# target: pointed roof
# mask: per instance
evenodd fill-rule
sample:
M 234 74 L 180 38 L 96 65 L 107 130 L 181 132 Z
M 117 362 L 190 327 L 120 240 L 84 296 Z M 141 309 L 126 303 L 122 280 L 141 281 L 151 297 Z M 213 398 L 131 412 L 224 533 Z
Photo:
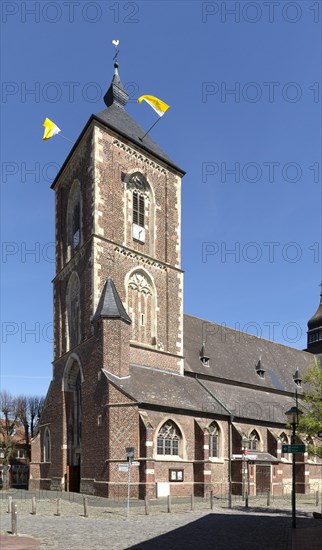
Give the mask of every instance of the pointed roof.
M 100 318 L 115 319 L 121 319 L 129 324 L 132 322 L 125 309 L 117 291 L 114 283 L 112 278 L 108 278 L 104 286 L 95 314 L 92 318 L 92 322 L 94 322 Z
M 314 315 L 309 319 L 308 324 L 308 329 L 309 331 L 322 327 L 322 284 L 321 282 L 320 302 L 319 306 Z
M 130 115 L 125 111 L 124 107 L 128 101 L 128 95 L 121 81 L 118 71 L 118 63 L 114 63 L 114 75 L 110 86 L 104 97 L 104 101 L 107 107 L 95 115 L 95 118 L 101 122 L 106 126 L 114 130 L 130 140 L 143 149 L 151 153 L 168 164 L 172 166 L 182 174 L 184 173 L 170 158 L 161 148 L 157 143 L 155 143 L 149 135 L 145 135 L 146 131 L 138 125 Z
M 120 79 L 118 72 L 118 64 L 116 61 L 114 64 L 114 75 L 110 86 L 104 97 L 104 102 L 108 108 L 114 104 L 122 108 L 127 104 L 129 97 Z

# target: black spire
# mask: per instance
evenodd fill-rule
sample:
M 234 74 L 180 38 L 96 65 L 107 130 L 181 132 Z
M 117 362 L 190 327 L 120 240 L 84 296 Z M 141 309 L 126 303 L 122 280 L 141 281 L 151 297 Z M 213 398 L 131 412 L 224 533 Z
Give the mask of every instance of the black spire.
M 320 303 L 314 315 L 309 319 L 308 324 L 308 340 L 307 351 L 314 353 L 322 353 L 322 284 L 321 282 Z
M 115 61 L 114 66 L 114 73 L 112 81 L 110 86 L 104 97 L 104 102 L 108 108 L 114 104 L 123 109 L 126 104 L 127 104 L 129 97 L 120 79 L 118 71 L 119 66 L 117 61 Z

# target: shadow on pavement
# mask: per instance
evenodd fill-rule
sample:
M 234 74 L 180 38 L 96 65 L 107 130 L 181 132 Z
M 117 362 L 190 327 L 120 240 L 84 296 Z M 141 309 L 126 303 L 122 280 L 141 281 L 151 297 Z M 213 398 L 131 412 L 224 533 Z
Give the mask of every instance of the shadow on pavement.
M 212 550 L 292 550 L 292 531 L 290 518 L 285 516 L 251 515 L 211 513 L 184 526 L 154 538 L 149 538 L 148 533 L 145 534 L 145 541 L 128 547 L 127 550 L 148 550 L 152 549 L 163 550 L 193 549 Z M 305 523 L 315 521 L 308 518 L 301 517 L 301 528 L 304 528 Z M 309 546 L 306 540 L 306 548 Z

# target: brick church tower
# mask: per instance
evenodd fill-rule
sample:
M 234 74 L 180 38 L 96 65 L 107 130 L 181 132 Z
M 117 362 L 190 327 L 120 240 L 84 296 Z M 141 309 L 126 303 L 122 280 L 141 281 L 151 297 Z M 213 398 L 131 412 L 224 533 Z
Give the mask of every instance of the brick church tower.
M 126 112 L 127 94 L 118 75 L 118 66 L 116 62 L 113 80 L 104 98 L 106 108 L 89 119 L 53 183 L 56 200 L 56 272 L 54 280 L 54 350 L 53 375 L 37 435 L 32 444 L 32 457 L 30 487 L 90 492 L 107 496 L 113 493 L 113 483 L 122 483 L 124 475 L 118 471 L 118 464 L 125 461 L 125 447 L 135 447 L 135 458 L 146 454 L 140 431 L 144 424 L 144 415 L 140 415 L 138 402 L 120 390 L 111 380 L 129 379 L 131 364 L 183 375 L 183 275 L 180 264 L 181 242 L 181 178 L 183 173 L 148 135 L 143 138 L 145 132 Z M 139 469 L 135 473 L 137 481 L 145 481 L 149 468 Z

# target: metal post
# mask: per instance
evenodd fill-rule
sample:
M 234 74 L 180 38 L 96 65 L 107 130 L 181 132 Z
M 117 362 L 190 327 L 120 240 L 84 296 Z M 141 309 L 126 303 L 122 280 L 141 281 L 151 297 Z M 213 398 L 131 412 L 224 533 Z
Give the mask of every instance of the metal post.
M 295 454 L 293 451 L 292 456 L 292 527 L 296 529 L 296 467 Z M 296 436 L 296 425 L 295 420 L 292 425 L 292 444 L 295 444 Z
M 84 517 L 88 517 L 88 498 L 87 496 L 83 496 L 84 515 Z
M 127 518 L 129 518 L 130 512 L 130 492 L 131 474 L 131 464 L 132 460 L 133 459 L 129 458 L 128 473 L 128 488 L 127 505 Z
M 192 492 L 191 495 L 191 511 L 194 511 L 194 492 Z
M 32 515 L 36 515 L 36 498 L 34 497 L 32 497 Z
M 10 495 L 8 498 L 8 508 L 7 513 L 11 514 L 12 510 L 12 498 Z
M 148 496 L 145 496 L 145 514 L 148 515 L 149 515 L 149 505 Z
M 210 493 L 210 507 L 212 511 L 213 509 L 213 490 L 211 490 Z
M 17 505 L 14 503 L 12 503 L 11 517 L 12 527 L 11 531 L 13 535 L 17 535 Z
M 171 494 L 170 495 L 169 493 L 167 502 L 168 506 L 168 513 L 172 513 L 172 509 Z

